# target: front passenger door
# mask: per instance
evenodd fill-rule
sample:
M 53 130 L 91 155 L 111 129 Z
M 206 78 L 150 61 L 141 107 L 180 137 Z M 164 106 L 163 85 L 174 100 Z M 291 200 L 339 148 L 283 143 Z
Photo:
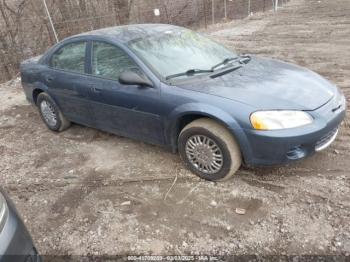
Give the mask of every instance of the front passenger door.
M 158 87 L 147 87 L 124 85 L 119 82 L 119 75 L 126 70 L 140 70 L 134 61 L 120 48 L 110 43 L 100 42 L 97 41 L 92 43 L 91 58 L 91 78 L 90 82 L 92 86 L 91 98 L 92 102 L 92 108 L 96 126 L 101 129 L 125 136 L 135 138 L 149 143 L 160 144 L 164 144 L 163 127 L 161 121 L 159 104 L 160 94 Z

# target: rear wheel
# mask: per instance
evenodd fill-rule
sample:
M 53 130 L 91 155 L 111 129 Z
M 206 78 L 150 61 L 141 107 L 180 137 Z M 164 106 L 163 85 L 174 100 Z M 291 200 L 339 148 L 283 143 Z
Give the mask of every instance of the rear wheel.
M 182 130 L 179 136 L 178 143 L 179 152 L 182 159 L 192 172 L 202 178 L 213 181 L 220 181 L 225 180 L 234 175 L 241 165 L 242 160 L 239 146 L 230 132 L 226 128 L 215 121 L 207 118 L 201 118 L 190 123 Z
M 71 124 L 71 122 L 65 118 L 60 110 L 56 104 L 53 100 L 48 94 L 43 92 L 44 93 L 40 93 L 37 99 L 37 105 L 42 119 L 46 125 L 50 130 L 59 132 L 64 130 L 68 128 Z

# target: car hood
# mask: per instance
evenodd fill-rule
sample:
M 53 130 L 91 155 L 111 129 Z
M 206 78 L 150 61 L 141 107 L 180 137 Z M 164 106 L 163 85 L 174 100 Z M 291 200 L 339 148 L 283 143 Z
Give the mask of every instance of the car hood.
M 239 69 L 223 75 L 219 77 L 212 78 L 207 76 L 194 79 L 183 82 L 177 86 L 188 89 L 238 101 L 263 110 L 281 109 L 298 110 L 314 110 L 328 102 L 337 92 L 337 87 L 319 75 L 305 68 L 277 60 L 272 59 L 252 57 L 251 61 Z

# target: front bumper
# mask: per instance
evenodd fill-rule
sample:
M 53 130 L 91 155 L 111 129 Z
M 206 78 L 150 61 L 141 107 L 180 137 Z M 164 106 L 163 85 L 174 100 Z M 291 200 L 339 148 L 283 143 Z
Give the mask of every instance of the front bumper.
M 0 233 L 0 262 L 20 261 L 27 262 L 38 262 L 42 261 L 35 248 L 31 237 L 28 231 L 23 223 L 14 206 L 12 202 L 7 198 L 6 198 L 8 209 L 5 222 L 2 229 Z
M 282 130 L 264 131 L 246 129 L 245 134 L 250 145 L 250 154 L 244 158 L 247 166 L 268 166 L 284 164 L 305 158 L 312 155 L 316 152 L 324 149 L 330 145 L 335 139 L 341 123 L 345 117 L 346 111 L 345 103 L 335 111 L 334 102 L 333 100 L 339 101 L 339 98 L 334 98 L 325 105 L 314 111 L 308 112 L 313 116 L 314 120 L 312 124 L 302 127 Z

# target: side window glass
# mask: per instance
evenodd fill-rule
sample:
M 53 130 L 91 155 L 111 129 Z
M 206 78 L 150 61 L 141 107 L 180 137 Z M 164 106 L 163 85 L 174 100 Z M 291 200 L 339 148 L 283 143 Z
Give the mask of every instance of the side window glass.
M 70 71 L 72 72 L 83 73 L 85 72 L 85 58 L 86 42 L 78 42 L 80 43 L 75 43 L 69 44 L 60 49 L 55 53 L 54 54 L 51 59 L 51 66 L 55 68 Z
M 137 66 L 125 52 L 119 48 L 110 44 L 105 43 L 101 42 L 93 42 L 92 63 L 92 75 L 98 76 L 109 79 L 118 80 L 121 73 L 127 70 L 133 70 L 138 68 Z

